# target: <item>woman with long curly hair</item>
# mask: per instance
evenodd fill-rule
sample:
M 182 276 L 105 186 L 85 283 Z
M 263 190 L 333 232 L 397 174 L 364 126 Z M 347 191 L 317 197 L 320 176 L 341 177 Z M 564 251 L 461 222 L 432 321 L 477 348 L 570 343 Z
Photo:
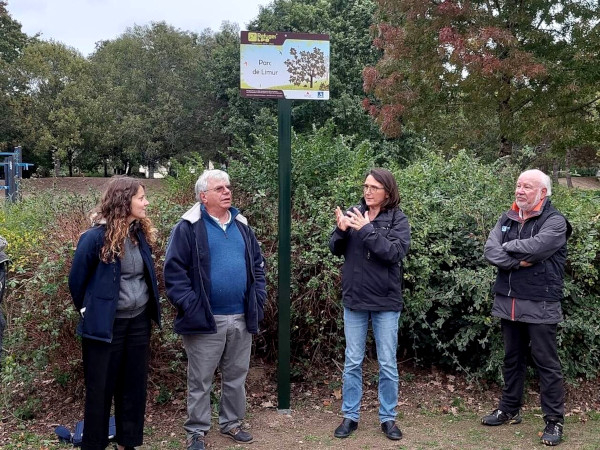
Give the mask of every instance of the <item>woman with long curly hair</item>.
M 69 286 L 74 304 L 81 316 L 77 331 L 82 338 L 83 365 L 86 390 L 82 450 L 104 449 L 108 444 L 109 419 L 113 397 L 118 448 L 127 450 L 143 444 L 143 435 L 151 326 L 152 319 L 160 326 L 160 310 L 156 276 L 150 247 L 155 243 L 155 231 L 146 215 L 147 200 L 144 185 L 138 180 L 127 177 L 114 177 L 107 185 L 100 202 L 91 215 L 92 227 L 83 233 L 78 242 L 69 277 Z

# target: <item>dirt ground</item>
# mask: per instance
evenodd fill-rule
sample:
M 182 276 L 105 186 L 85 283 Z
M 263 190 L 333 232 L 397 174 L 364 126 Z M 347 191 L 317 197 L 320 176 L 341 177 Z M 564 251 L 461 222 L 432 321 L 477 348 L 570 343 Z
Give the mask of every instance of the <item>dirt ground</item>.
M 592 189 L 600 190 L 600 181 L 595 177 L 572 177 L 573 188 L 587 189 L 585 190 Z M 565 186 L 567 183 L 565 178 L 559 178 L 559 184 Z
M 216 417 L 206 442 L 208 450 L 246 448 L 250 450 L 315 449 L 383 450 L 396 449 L 542 449 L 538 435 L 543 427 L 536 383 L 531 382 L 527 385 L 523 424 L 490 428 L 479 424 L 480 417 L 496 407 L 500 394 L 500 387 L 495 384 L 471 384 L 464 376 L 447 374 L 435 369 L 422 370 L 405 363 L 400 369 L 401 382 L 398 409 L 398 423 L 404 434 L 402 441 L 390 441 L 380 432 L 377 411 L 376 362 L 368 360 L 364 373 L 365 384 L 359 429 L 348 439 L 341 440 L 333 437 L 333 431 L 341 420 L 341 378 L 334 361 L 330 371 L 298 381 L 292 385 L 291 414 L 281 414 L 277 409 L 276 367 L 254 361 L 249 375 L 247 385 L 248 410 L 245 425 L 254 436 L 255 443 L 243 446 L 219 435 Z M 44 450 L 69 447 L 59 446 L 53 431 L 57 425 L 73 426 L 83 415 L 82 392 L 65 392 L 49 373 L 48 379 L 38 380 L 38 394 L 42 401 L 34 419 L 26 422 L 19 421 L 0 401 L 0 448 Z M 600 449 L 600 379 L 568 386 L 566 402 L 567 413 L 563 449 Z M 170 449 L 185 449 L 185 436 L 182 426 L 186 416 L 185 375 L 178 374 L 180 387 L 166 403 L 159 404 L 160 387 L 150 385 L 145 433 L 145 444 L 139 450 Z M 24 179 L 24 196 L 39 189 L 53 189 L 72 192 L 86 192 L 90 189 L 99 190 L 108 180 L 101 178 Z M 161 188 L 163 180 L 145 180 L 150 194 Z M 585 178 L 572 178 L 576 186 Z M 591 188 L 600 188 L 600 182 L 597 187 L 592 179 Z
M 40 190 L 54 190 L 62 192 L 81 193 L 86 193 L 90 190 L 101 191 L 104 186 L 108 181 L 108 178 L 90 177 L 66 177 L 54 178 L 51 177 L 47 178 L 34 178 L 22 180 L 23 194 L 26 196 Z M 572 177 L 574 188 L 587 189 L 596 189 L 600 190 L 600 182 L 594 177 Z M 144 183 L 150 195 L 160 190 L 164 183 L 163 179 L 145 179 Z M 560 178 L 558 183 L 566 186 L 566 179 Z
M 91 190 L 94 191 L 101 191 L 110 178 L 92 177 L 49 177 L 47 178 L 32 178 L 22 180 L 23 195 L 27 196 L 39 191 L 44 190 L 84 194 Z M 149 193 L 153 193 L 159 190 L 164 182 L 162 179 L 144 179 L 143 183 L 146 187 Z
M 421 370 L 408 365 L 400 367 L 400 391 L 398 423 L 404 434 L 402 441 L 390 441 L 380 431 L 377 412 L 376 361 L 366 361 L 364 375 L 364 391 L 359 428 L 351 437 L 341 440 L 333 437 L 333 431 L 341 420 L 340 375 L 337 371 L 322 374 L 315 378 L 292 384 L 291 414 L 283 414 L 276 410 L 277 398 L 276 367 L 254 363 L 247 379 L 248 410 L 245 425 L 254 437 L 255 443 L 243 446 L 219 435 L 217 421 L 213 410 L 213 427 L 206 440 L 208 450 L 246 448 L 250 450 L 309 449 L 385 450 L 390 449 L 520 449 L 544 448 L 538 437 L 543 425 L 535 381 L 527 385 L 523 424 L 498 427 L 485 427 L 479 423 L 480 417 L 496 407 L 501 389 L 495 384 L 469 384 L 463 376 L 447 374 L 435 369 Z M 0 447 L 11 449 L 29 448 L 42 450 L 60 448 L 52 431 L 58 424 L 72 427 L 81 417 L 83 409 L 82 399 L 74 399 L 63 392 L 54 380 L 38 380 L 44 401 L 34 420 L 20 423 L 6 410 L 0 410 Z M 600 449 L 600 398 L 597 380 L 568 388 L 564 449 Z M 182 426 L 186 416 L 185 386 L 163 405 L 157 404 L 158 390 L 149 385 L 144 446 L 139 450 L 170 449 L 185 449 L 185 436 Z M 25 439 L 25 430 L 38 438 L 33 441 Z M 180 374 L 183 381 L 186 374 Z

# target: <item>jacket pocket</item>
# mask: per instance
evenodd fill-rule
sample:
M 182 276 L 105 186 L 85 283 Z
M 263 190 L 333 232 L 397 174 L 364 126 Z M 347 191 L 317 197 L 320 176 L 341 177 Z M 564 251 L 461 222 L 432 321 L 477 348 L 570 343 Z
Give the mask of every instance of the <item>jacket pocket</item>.
M 364 292 L 368 295 L 373 295 L 382 297 L 387 296 L 389 285 L 389 268 L 384 266 L 367 261 L 364 267 L 365 269 L 362 278 Z
M 208 300 L 205 301 L 201 298 L 196 298 L 190 302 L 185 311 L 180 310 L 178 315 L 176 332 L 186 334 L 211 332 L 215 331 L 214 319 L 210 310 L 207 304 Z
M 546 273 L 546 266 L 544 261 L 538 263 L 531 267 L 530 272 L 532 275 L 530 279 L 531 284 L 537 286 L 544 286 L 547 284 Z
M 87 293 L 84 299 L 85 312 L 82 321 L 82 336 L 108 341 L 112 340 L 112 335 L 113 325 L 117 303 L 113 298 L 97 296 Z

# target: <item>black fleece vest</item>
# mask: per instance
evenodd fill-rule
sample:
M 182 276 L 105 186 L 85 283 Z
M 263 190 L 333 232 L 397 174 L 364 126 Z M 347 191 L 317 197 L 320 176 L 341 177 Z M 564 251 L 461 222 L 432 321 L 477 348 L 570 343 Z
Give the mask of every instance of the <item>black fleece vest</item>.
M 493 289 L 495 293 L 515 298 L 539 301 L 560 301 L 563 296 L 563 282 L 567 252 L 567 243 L 548 258 L 529 267 L 521 267 L 511 270 L 498 269 L 497 279 Z M 541 214 L 524 222 L 520 230 L 518 222 L 509 218 L 505 212 L 502 217 L 502 243 L 521 238 L 530 238 L 537 234 L 545 221 L 550 217 L 557 214 L 565 218 L 553 207 L 548 200 Z M 573 230 L 567 220 L 567 240 Z M 518 259 L 523 259 L 518 255 L 512 255 Z

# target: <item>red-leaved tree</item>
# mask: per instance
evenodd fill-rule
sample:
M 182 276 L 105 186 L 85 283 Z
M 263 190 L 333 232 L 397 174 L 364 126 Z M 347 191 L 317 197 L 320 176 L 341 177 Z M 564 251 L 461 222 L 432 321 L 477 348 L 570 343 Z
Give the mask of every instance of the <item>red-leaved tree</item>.
M 458 147 L 468 147 L 483 152 L 496 148 L 500 156 L 509 155 L 515 146 L 530 145 L 562 151 L 598 141 L 597 112 L 600 88 L 600 74 L 597 63 L 600 47 L 599 9 L 597 1 L 559 0 L 378 0 L 378 24 L 375 28 L 374 45 L 383 50 L 383 56 L 374 67 L 365 67 L 363 74 L 365 91 L 371 95 L 363 104 L 376 119 L 383 132 L 390 137 L 397 137 L 407 127 L 422 133 L 429 139 L 447 150 Z

